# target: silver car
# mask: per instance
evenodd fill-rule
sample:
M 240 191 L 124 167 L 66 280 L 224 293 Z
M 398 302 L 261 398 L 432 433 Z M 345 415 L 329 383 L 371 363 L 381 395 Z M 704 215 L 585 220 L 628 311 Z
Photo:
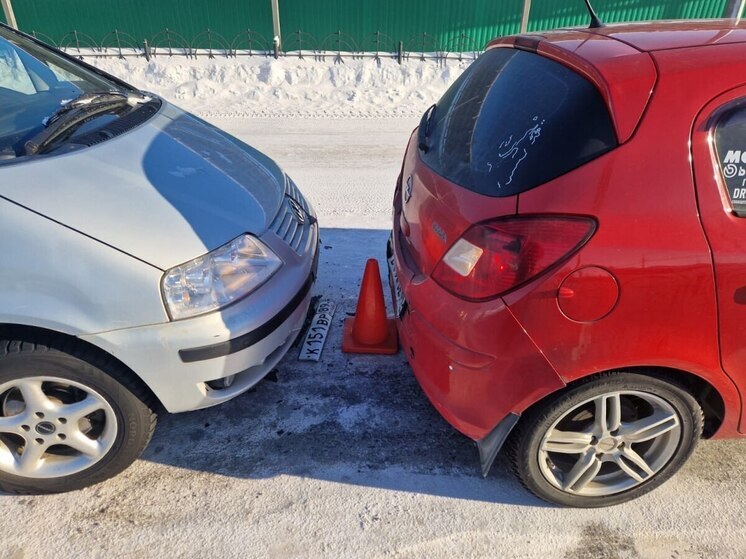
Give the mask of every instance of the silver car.
M 41 493 L 71 490 L 107 479 L 127 467 L 146 448 L 155 427 L 156 411 L 180 412 L 212 406 L 241 394 L 263 378 L 280 360 L 298 336 L 307 314 L 317 266 L 318 228 L 314 212 L 290 178 L 269 158 L 220 130 L 158 98 L 0 24 L 0 426 L 0 491 Z

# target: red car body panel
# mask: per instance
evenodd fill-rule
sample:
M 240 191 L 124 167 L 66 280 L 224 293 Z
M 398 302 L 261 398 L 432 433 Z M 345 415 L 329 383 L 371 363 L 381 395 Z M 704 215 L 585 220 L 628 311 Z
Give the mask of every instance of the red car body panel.
M 542 398 L 579 379 L 604 371 L 658 367 L 687 372 L 707 381 L 722 398 L 726 412 L 714 437 L 736 437 L 743 422 L 740 391 L 746 388 L 746 280 L 746 220 L 729 213 L 710 137 L 713 113 L 729 101 L 746 98 L 746 31 L 720 23 L 692 23 L 617 26 L 598 30 L 557 32 L 540 36 L 500 39 L 491 48 L 519 47 L 551 58 L 585 75 L 597 86 L 608 103 L 619 141 L 617 148 L 547 183 L 514 196 L 499 198 L 477 194 L 454 184 L 432 171 L 420 158 L 415 134 L 410 141 L 395 199 L 393 242 L 395 266 L 409 310 L 400 319 L 400 336 L 418 380 L 431 401 L 452 425 L 476 441 L 485 438 L 508 413 L 520 414 Z M 468 302 L 444 290 L 430 275 L 450 246 L 475 222 L 516 214 L 565 214 L 594 216 L 599 225 L 591 240 L 568 260 L 500 298 L 480 303 Z M 411 198 L 403 205 L 402 192 L 408 180 Z
M 710 122 L 720 114 L 724 108 L 743 101 L 746 96 L 746 85 L 731 90 L 710 102 L 700 113 L 695 123 L 692 139 L 692 147 L 701 219 L 712 250 L 716 282 L 716 290 L 719 303 L 719 320 L 722 367 L 743 391 L 746 386 L 746 346 L 743 341 L 746 336 L 746 283 L 744 279 L 744 240 L 746 236 L 746 225 L 743 218 L 737 217 L 727 210 L 730 203 L 725 194 L 725 188 L 720 173 L 715 174 L 711 171 L 718 165 L 711 138 Z M 746 426 L 742 414 L 740 426 L 741 433 Z

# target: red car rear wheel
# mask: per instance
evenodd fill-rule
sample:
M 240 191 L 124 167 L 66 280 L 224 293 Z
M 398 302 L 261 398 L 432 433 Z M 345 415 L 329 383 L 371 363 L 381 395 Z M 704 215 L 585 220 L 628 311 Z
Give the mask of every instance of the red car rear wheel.
M 657 487 L 674 474 L 690 456 L 702 434 L 703 418 L 701 409 L 694 397 L 675 382 L 638 374 L 613 372 L 582 383 L 541 404 L 522 418 L 512 439 L 512 452 L 516 473 L 527 488 L 542 499 L 565 506 L 584 507 L 599 507 L 621 503 L 635 498 Z

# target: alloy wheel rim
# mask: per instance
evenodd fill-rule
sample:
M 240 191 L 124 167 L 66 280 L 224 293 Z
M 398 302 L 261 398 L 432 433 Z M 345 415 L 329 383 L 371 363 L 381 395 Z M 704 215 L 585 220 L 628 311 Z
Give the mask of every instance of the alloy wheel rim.
M 570 494 L 591 497 L 613 495 L 633 488 L 655 477 L 673 457 L 679 447 L 682 435 L 680 416 L 671 404 L 657 395 L 639 391 L 617 391 L 591 398 L 573 407 L 553 423 L 541 440 L 538 453 L 540 470 L 545 479 L 559 490 Z
M 53 478 L 72 475 L 88 469 L 102 459 L 112 449 L 118 431 L 116 413 L 103 396 L 88 386 L 66 379 L 49 376 L 35 376 L 14 380 L 0 385 L 0 471 L 25 478 Z

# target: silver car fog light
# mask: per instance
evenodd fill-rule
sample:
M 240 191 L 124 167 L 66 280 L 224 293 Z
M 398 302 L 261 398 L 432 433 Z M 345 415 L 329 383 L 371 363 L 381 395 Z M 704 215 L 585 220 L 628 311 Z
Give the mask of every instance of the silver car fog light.
M 209 387 L 215 390 L 221 390 L 230 388 L 234 384 L 237 375 L 236 374 L 220 379 L 212 381 L 206 383 Z

